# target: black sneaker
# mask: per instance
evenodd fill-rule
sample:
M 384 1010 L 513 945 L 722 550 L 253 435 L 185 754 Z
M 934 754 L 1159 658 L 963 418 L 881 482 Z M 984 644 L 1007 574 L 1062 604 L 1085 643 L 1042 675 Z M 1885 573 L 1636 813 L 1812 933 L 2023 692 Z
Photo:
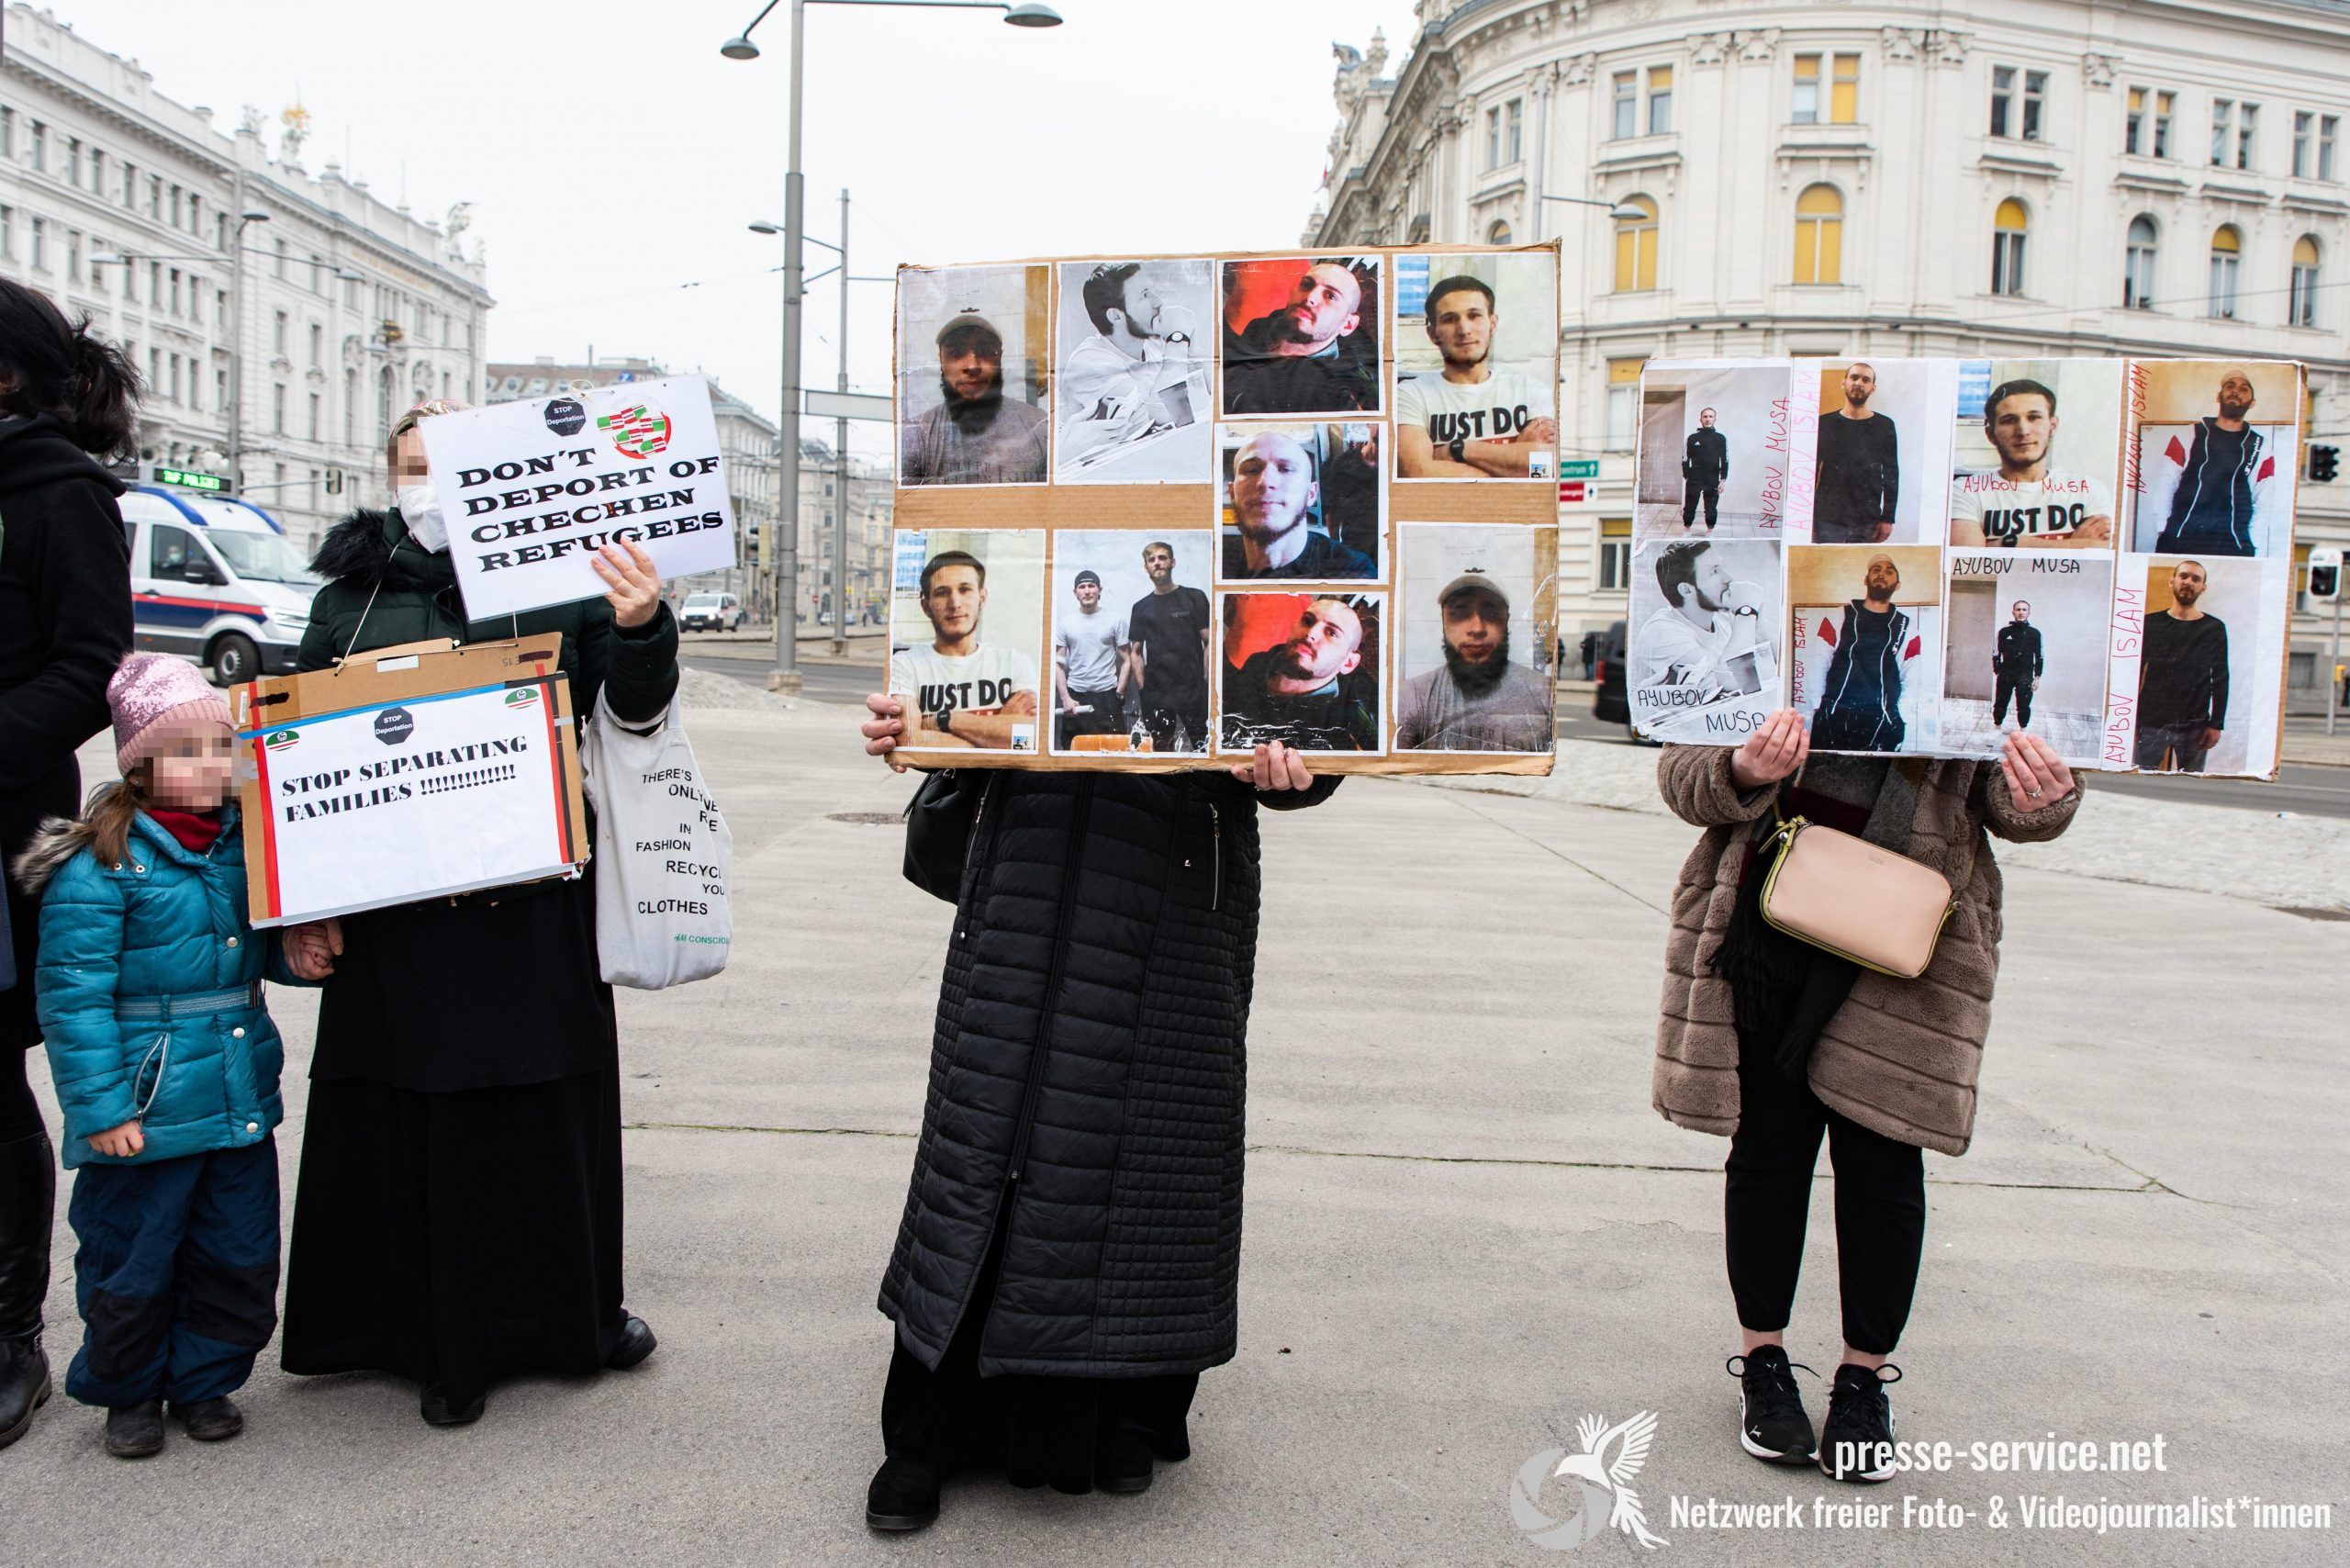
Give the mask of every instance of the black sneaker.
M 1740 1379 L 1740 1442 L 1748 1453 L 1773 1463 L 1809 1464 L 1815 1462 L 1817 1450 L 1814 1430 L 1792 1373 L 1799 1365 L 1789 1361 L 1782 1346 L 1765 1345 L 1746 1355 L 1729 1357 L 1725 1369 Z
M 1889 1363 L 1878 1370 L 1847 1363 L 1840 1367 L 1834 1378 L 1828 1414 L 1822 1428 L 1819 1455 L 1820 1467 L 1833 1480 L 1872 1484 L 1882 1483 L 1895 1476 L 1894 1450 L 1896 1426 L 1885 1389 L 1901 1379 L 1901 1369 Z

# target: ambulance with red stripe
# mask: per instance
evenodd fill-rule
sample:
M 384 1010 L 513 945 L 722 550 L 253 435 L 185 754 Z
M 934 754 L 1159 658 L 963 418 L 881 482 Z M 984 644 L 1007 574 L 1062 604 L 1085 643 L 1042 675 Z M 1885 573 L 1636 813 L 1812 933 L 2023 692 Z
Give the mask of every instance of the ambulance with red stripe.
M 302 553 L 273 518 L 251 503 L 226 495 L 196 493 L 158 484 L 140 483 L 118 498 L 130 550 L 136 647 L 189 656 L 226 686 L 293 669 L 319 579 L 310 573 Z

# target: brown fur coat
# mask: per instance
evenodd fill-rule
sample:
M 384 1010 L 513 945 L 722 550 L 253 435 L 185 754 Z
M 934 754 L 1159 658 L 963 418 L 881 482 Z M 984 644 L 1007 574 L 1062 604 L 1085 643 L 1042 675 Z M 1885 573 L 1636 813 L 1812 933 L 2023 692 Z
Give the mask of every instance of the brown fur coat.
M 1964 1153 L 1972 1137 L 1981 1058 L 1998 961 L 2003 883 L 1985 831 L 2019 843 L 2053 838 L 2067 827 L 2082 798 L 2079 774 L 2070 793 L 2032 812 L 2018 811 L 1998 763 L 1921 758 L 1924 775 L 1906 856 L 1942 871 L 1962 892 L 1925 973 L 1911 981 L 1863 970 L 1811 1052 L 1808 1084 L 1823 1103 L 1853 1121 L 1900 1141 L 1953 1155 Z M 1652 1094 L 1654 1108 L 1678 1126 L 1728 1137 L 1740 1115 L 1739 1052 L 1730 985 L 1710 969 L 1732 914 L 1748 833 L 1755 820 L 1770 813 L 1774 790 L 1742 797 L 1731 778 L 1729 748 L 1670 745 L 1659 759 L 1659 790 L 1671 811 L 1706 831 L 1683 868 L 1673 900 Z

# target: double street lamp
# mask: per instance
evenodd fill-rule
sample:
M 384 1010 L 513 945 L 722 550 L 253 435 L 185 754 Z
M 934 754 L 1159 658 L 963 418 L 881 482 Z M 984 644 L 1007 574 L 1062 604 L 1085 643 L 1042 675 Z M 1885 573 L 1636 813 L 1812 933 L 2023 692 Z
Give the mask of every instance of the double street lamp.
M 800 688 L 796 643 L 800 453 L 800 368 L 803 256 L 802 95 L 805 9 L 811 4 L 998 10 L 1007 24 L 1028 28 L 1058 26 L 1063 18 L 1046 5 L 999 0 L 790 0 L 790 50 L 788 159 L 785 190 L 781 393 L 779 425 L 779 537 L 777 556 L 775 668 L 769 685 L 778 690 L 795 691 Z M 762 52 L 749 36 L 783 0 L 768 0 L 743 32 L 720 47 L 724 58 L 740 61 L 756 60 Z M 845 596 L 835 583 L 835 629 Z

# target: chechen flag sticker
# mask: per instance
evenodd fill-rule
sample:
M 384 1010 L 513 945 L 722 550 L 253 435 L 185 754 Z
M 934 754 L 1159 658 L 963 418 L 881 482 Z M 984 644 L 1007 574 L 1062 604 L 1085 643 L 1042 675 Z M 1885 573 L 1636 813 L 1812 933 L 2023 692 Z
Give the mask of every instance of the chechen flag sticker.
M 673 430 L 668 416 L 643 403 L 614 413 L 598 417 L 597 427 L 610 435 L 617 451 L 624 456 L 640 459 L 654 456 L 666 449 Z

